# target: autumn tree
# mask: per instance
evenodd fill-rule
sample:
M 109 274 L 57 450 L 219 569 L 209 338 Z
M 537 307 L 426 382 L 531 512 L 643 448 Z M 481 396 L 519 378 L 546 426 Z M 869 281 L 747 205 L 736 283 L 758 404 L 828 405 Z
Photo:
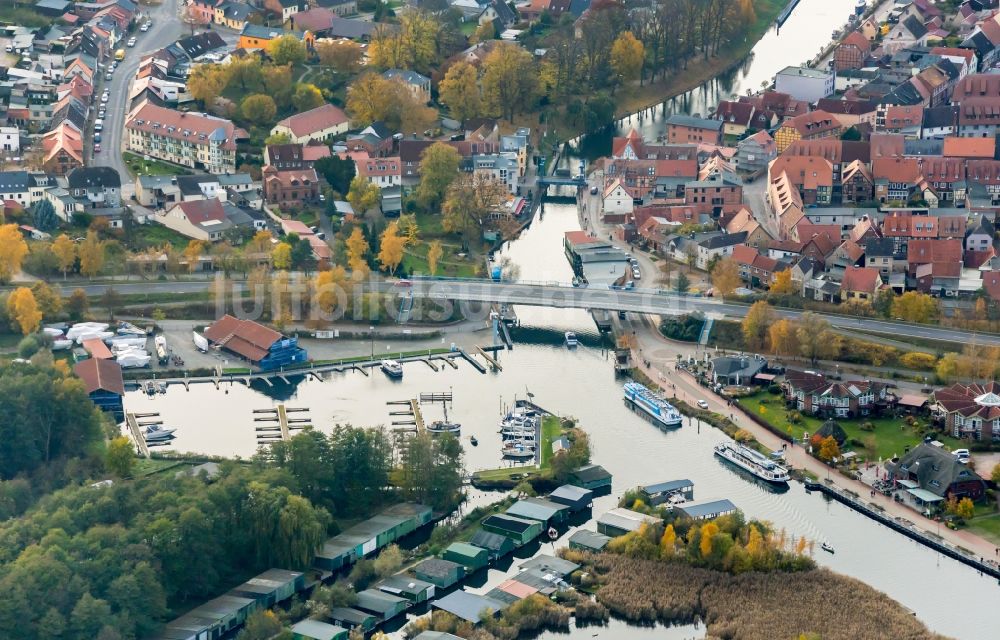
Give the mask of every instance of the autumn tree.
M 80 288 L 75 288 L 66 303 L 66 308 L 71 319 L 75 321 L 81 321 L 89 310 L 89 299 L 85 291 Z
M 797 333 L 797 329 L 789 319 L 780 319 L 773 323 L 768 330 L 768 339 L 771 352 L 777 355 L 792 355 L 799 352 Z
M 120 478 L 127 478 L 131 477 L 135 465 L 136 457 L 131 443 L 127 437 L 120 436 L 109 441 L 105 453 L 105 464 L 108 470 Z
M 342 312 L 346 308 L 347 300 L 348 277 L 345 269 L 341 266 L 336 266 L 331 269 L 317 273 L 313 285 L 313 308 L 317 309 L 324 317 L 332 319 L 338 311 Z
M 538 89 L 538 79 L 532 55 L 519 45 L 501 42 L 486 56 L 483 62 L 482 90 L 484 99 L 490 113 L 505 118 L 511 123 L 515 114 L 523 112 L 534 104 Z
M 245 93 L 252 88 L 257 89 L 263 88 L 263 71 L 261 61 L 257 56 L 246 56 L 241 58 L 233 57 L 223 68 L 227 86 L 231 87 L 235 86 Z
M 751 306 L 743 320 L 741 325 L 745 343 L 748 348 L 760 350 L 764 348 L 766 340 L 776 317 L 775 313 L 770 304 L 762 300 L 756 302 Z
M 829 323 L 815 312 L 805 312 L 800 318 L 796 331 L 796 336 L 801 357 L 809 358 L 813 365 L 821 358 L 829 354 L 829 349 L 831 332 Z
M 442 228 L 450 233 L 462 231 L 467 242 L 471 239 L 470 235 L 473 229 L 481 233 L 489 224 L 490 214 L 498 210 L 506 200 L 508 194 L 503 183 L 489 175 L 482 173 L 474 173 L 461 176 L 450 185 L 443 207 Z
M 927 323 L 937 317 L 938 311 L 938 303 L 936 299 L 927 294 L 914 291 L 908 291 L 892 300 L 891 311 L 893 317 L 917 323 Z
M 268 52 L 274 64 L 278 66 L 302 64 L 305 61 L 307 53 L 305 45 L 299 38 L 291 34 L 287 34 L 275 39 L 271 41 L 268 47 Z
M 369 244 L 365 238 L 360 226 L 355 226 L 345 243 L 348 257 L 348 264 L 356 279 L 363 277 L 368 271 L 367 254 L 369 250 Z
M 785 269 L 774 274 L 774 280 L 770 286 L 769 291 L 771 294 L 784 296 L 785 295 L 790 295 L 796 292 L 796 286 L 792 278 L 792 273 L 790 269 Z
M 60 234 L 52 244 L 52 253 L 56 256 L 59 268 L 62 272 L 65 280 L 67 274 L 75 265 L 77 257 L 76 246 L 70 238 L 65 234 Z
M 276 115 L 277 111 L 277 106 L 274 100 L 270 95 L 264 94 L 251 94 L 243 99 L 240 105 L 240 112 L 245 119 L 256 125 L 260 126 L 270 123 Z
M 823 439 L 820 444 L 818 453 L 817 454 L 819 458 L 825 462 L 829 462 L 839 457 L 841 452 L 837 440 L 831 435 Z
M 672 524 L 667 524 L 661 537 L 660 544 L 661 555 L 666 556 L 672 555 L 675 550 L 677 536 Z
M 296 87 L 295 91 L 292 97 L 292 103 L 299 112 L 308 111 L 326 104 L 323 95 L 319 88 L 312 84 L 306 83 L 299 83 Z
M 437 17 L 429 12 L 416 10 L 405 12 L 399 16 L 399 28 L 395 30 L 378 26 L 372 35 L 368 51 L 369 65 L 383 69 L 394 68 L 411 69 L 423 73 L 431 71 L 434 64 L 439 61 L 438 51 L 439 39 L 443 26 Z
M 271 96 L 279 109 L 287 108 L 290 105 L 294 84 L 291 66 L 286 65 L 282 66 L 269 65 L 262 69 L 263 77 L 263 86 L 266 87 L 267 95 Z
M 0 226 L 0 283 L 9 283 L 14 275 L 20 271 L 25 257 L 28 252 L 28 246 L 16 224 L 5 224 Z
M 420 166 L 420 181 L 416 190 L 416 196 L 421 205 L 429 210 L 433 210 L 439 206 L 444 198 L 448 188 L 458 175 L 461 156 L 457 150 L 452 146 L 442 142 L 436 142 L 422 151 Z
M 366 126 L 375 121 L 384 121 L 389 128 L 406 132 L 422 131 L 428 128 L 437 117 L 436 111 L 419 102 L 400 79 L 386 79 L 378 73 L 368 72 L 358 77 L 349 87 L 347 92 L 346 109 L 352 120 L 358 126 Z
M 645 58 L 645 53 L 643 45 L 630 31 L 625 31 L 616 38 L 611 48 L 611 66 L 619 84 L 625 84 L 641 78 L 641 72 Z
M 991 480 L 996 484 L 1000 484 L 1000 463 L 996 463 L 993 467 L 991 471 Z
M 714 522 L 708 522 L 700 527 L 700 533 L 699 548 L 702 558 L 707 558 L 712 554 L 713 546 L 713 539 L 715 535 L 719 533 L 719 526 Z
M 44 317 L 52 318 L 59 314 L 63 308 L 63 298 L 59 287 L 50 285 L 46 282 L 41 280 L 36 282 L 32 285 L 31 290 L 40 309 Z
M 347 196 L 347 200 L 351 205 L 356 214 L 360 216 L 377 205 L 380 199 L 380 190 L 378 186 L 370 182 L 364 177 L 359 175 L 352 179 Z
M 96 232 L 92 230 L 87 232 L 85 239 L 79 244 L 78 251 L 80 266 L 80 273 L 89 278 L 92 278 L 100 273 L 103 268 L 106 258 L 106 246 L 105 242 L 101 240 Z
M 726 257 L 719 260 L 711 271 L 711 280 L 716 293 L 723 298 L 730 296 L 741 284 L 741 279 L 739 271 L 739 266 L 733 258 Z
M 399 227 L 397 221 L 392 221 L 387 225 L 380 238 L 380 249 L 378 255 L 378 259 L 383 269 L 387 269 L 390 275 L 393 276 L 404 256 L 404 249 L 407 242 L 407 238 L 399 233 Z
M 364 56 L 364 51 L 358 43 L 346 40 L 339 40 L 333 41 L 325 40 L 316 43 L 315 49 L 321 65 L 330 67 L 341 73 L 350 74 L 356 73 L 361 66 Z
M 187 89 L 191 96 L 205 107 L 213 103 L 226 87 L 228 79 L 223 68 L 217 65 L 199 64 L 193 68 L 186 81 Z
M 436 275 L 437 271 L 438 271 L 439 261 L 443 254 L 443 249 L 440 240 L 433 240 L 428 247 L 427 257 L 428 269 L 431 275 Z
M 271 260 L 272 264 L 275 269 L 284 270 L 291 268 L 292 264 L 292 248 L 290 244 L 286 242 L 281 242 L 273 247 L 271 254 Z
M 7 299 L 7 312 L 12 321 L 25 336 L 38 331 L 42 317 L 42 313 L 37 304 L 31 289 L 24 287 L 19 287 L 10 293 Z
M 482 110 L 482 100 L 478 80 L 478 71 L 474 66 L 461 60 L 450 67 L 438 86 L 439 101 L 448 107 L 452 117 L 463 122 L 468 119 L 479 116 Z

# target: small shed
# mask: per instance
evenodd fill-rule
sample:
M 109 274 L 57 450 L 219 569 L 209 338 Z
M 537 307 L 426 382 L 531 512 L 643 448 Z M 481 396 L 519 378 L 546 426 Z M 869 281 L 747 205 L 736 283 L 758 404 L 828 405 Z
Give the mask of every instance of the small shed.
M 464 640 L 458 636 L 445 632 L 427 630 L 422 632 L 413 638 L 413 640 Z
M 547 526 L 565 521 L 568 516 L 569 510 L 566 506 L 546 499 L 533 497 L 519 500 L 506 510 L 506 514 L 540 522 Z
M 713 519 L 720 516 L 735 512 L 737 508 L 732 502 L 727 499 L 722 499 L 697 503 L 686 503 L 675 506 L 675 510 L 682 515 L 695 520 L 702 520 Z
M 594 532 L 585 530 L 578 530 L 571 535 L 568 541 L 570 549 L 594 552 L 599 552 L 603 550 L 611 539 L 609 536 Z
M 610 489 L 612 482 L 612 475 L 601 466 L 592 464 L 583 466 L 570 474 L 570 484 L 587 489 L 596 490 L 606 488 Z
M 459 590 L 433 602 L 432 607 L 448 612 L 459 618 L 474 624 L 479 624 L 485 616 L 495 616 L 509 605 L 505 602 Z
M 417 529 L 431 522 L 432 518 L 432 508 L 426 505 L 415 503 L 401 503 L 389 507 L 383 510 L 380 515 L 398 520 L 395 530 L 398 538 L 408 534 Z
M 356 608 L 371 613 L 379 617 L 382 621 L 386 621 L 394 617 L 403 613 L 408 608 L 408 603 L 406 599 L 373 589 L 367 589 L 357 594 Z
M 414 567 L 410 570 L 417 578 L 433 584 L 442 589 L 447 588 L 459 582 L 465 575 L 465 568 L 462 564 L 438 558 L 428 558 Z
M 379 620 L 370 613 L 353 608 L 339 607 L 335 607 L 330 610 L 328 617 L 331 622 L 349 629 L 353 629 L 357 628 L 366 633 L 374 629 Z
M 435 594 L 435 584 L 400 574 L 385 578 L 376 585 L 377 589 L 386 593 L 403 598 L 413 603 L 421 603 L 433 598 Z
M 505 556 L 513 552 L 516 546 L 514 540 L 503 535 L 482 530 L 478 530 L 470 540 L 470 544 L 487 550 L 492 559 L 497 559 Z
M 651 484 L 640 487 L 640 491 L 642 494 L 646 503 L 655 506 L 662 504 L 670 500 L 671 496 L 678 495 L 689 501 L 694 499 L 694 485 L 692 481 L 685 479 L 681 479 Z
M 489 552 L 485 549 L 467 543 L 459 542 L 455 542 L 448 546 L 442 554 L 443 559 L 462 564 L 471 572 L 473 572 L 488 565 L 489 561 Z
M 828 419 L 819 427 L 814 435 L 817 435 L 824 439 L 828 437 L 833 436 L 837 442 L 838 446 L 842 446 L 846 441 L 848 437 L 847 433 L 837 422 L 832 419 Z
M 520 564 L 519 567 L 521 571 L 537 570 L 544 574 L 552 574 L 564 579 L 579 568 L 579 564 L 560 558 L 546 554 L 541 554 Z
M 506 514 L 495 514 L 484 519 L 481 524 L 482 528 L 487 531 L 504 535 L 513 539 L 517 547 L 523 546 L 541 535 L 543 526 L 541 522 L 522 518 Z
M 348 640 L 350 631 L 342 627 L 312 619 L 305 619 L 292 626 L 291 630 L 293 640 Z
M 597 521 L 598 532 L 611 537 L 617 537 L 640 529 L 643 524 L 656 524 L 662 522 L 659 518 L 623 508 L 615 508 L 601 515 Z
M 567 506 L 573 512 L 581 511 L 587 508 L 591 503 L 593 499 L 593 491 L 573 485 L 568 484 L 560 487 L 553 491 L 548 497 L 550 501 Z
M 286 600 L 305 588 L 305 577 L 303 573 L 280 569 L 271 569 L 230 590 L 230 595 L 252 598 L 259 602 L 264 608 L 270 608 L 280 602 Z

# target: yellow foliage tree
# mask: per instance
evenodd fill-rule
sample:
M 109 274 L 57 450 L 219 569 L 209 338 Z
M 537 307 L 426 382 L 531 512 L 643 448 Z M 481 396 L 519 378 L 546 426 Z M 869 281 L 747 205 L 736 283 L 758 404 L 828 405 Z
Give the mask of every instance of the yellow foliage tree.
M 895 298 L 892 303 L 891 312 L 893 317 L 919 323 L 925 323 L 934 319 L 938 313 L 938 301 L 930 295 L 914 291 L 908 291 L 902 295 Z
M 52 250 L 57 259 L 58 267 L 63 274 L 65 280 L 68 271 L 72 269 L 75 264 L 77 256 L 76 246 L 70 238 L 65 234 L 60 234 L 55 240 L 52 245 Z
M 80 271 L 84 276 L 91 278 L 99 274 L 104 265 L 106 257 L 105 253 L 106 249 L 105 243 L 100 239 L 95 231 L 91 230 L 87 234 L 84 240 L 78 247 L 78 252 L 80 263 Z
M 14 274 L 20 271 L 24 258 L 28 252 L 28 246 L 16 224 L 5 224 L 0 227 L 0 283 L 9 283 Z
M 711 273 L 712 284 L 715 290 L 716 294 L 724 298 L 730 296 L 741 284 L 741 280 L 739 272 L 739 266 L 732 258 L 726 257 L 717 262 Z
M 618 36 L 612 45 L 611 54 L 611 65 L 619 83 L 624 84 L 640 78 L 645 55 L 643 44 L 629 31 L 625 31 Z
M 840 450 L 836 439 L 832 435 L 826 437 L 821 441 L 818 453 L 818 457 L 825 462 L 829 462 L 840 456 Z
M 501 41 L 486 57 L 483 62 L 482 90 L 484 99 L 491 114 L 507 118 L 511 123 L 515 114 L 520 112 L 533 104 L 539 88 L 538 76 L 533 56 L 519 45 Z
M 443 248 L 440 240 L 433 240 L 428 247 L 427 259 L 428 267 L 431 275 L 437 275 L 439 261 L 443 253 Z
M 42 313 L 30 288 L 24 287 L 18 287 L 7 298 L 7 311 L 13 322 L 17 324 L 23 335 L 28 335 L 38 330 L 42 317 Z
M 713 538 L 719 531 L 718 526 L 712 521 L 701 526 L 700 531 L 699 551 L 704 559 L 711 555 L 713 548 Z
M 790 320 L 786 319 L 781 319 L 771 325 L 768 330 L 768 337 L 771 351 L 775 354 L 780 355 L 789 355 L 799 352 L 796 329 Z
M 661 555 L 671 555 L 675 550 L 676 540 L 677 536 L 672 524 L 668 524 L 665 529 L 660 541 Z
M 346 271 L 342 266 L 336 266 L 331 269 L 317 273 L 314 280 L 313 306 L 328 318 L 332 317 L 340 306 L 346 306 L 348 298 L 347 294 L 348 278 Z
M 468 119 L 479 116 L 482 109 L 482 100 L 478 80 L 478 70 L 468 62 L 460 61 L 450 67 L 438 87 L 440 102 L 448 107 L 452 117 L 463 122 Z
M 353 209 L 358 215 L 362 215 L 367 211 L 379 203 L 380 191 L 379 187 L 362 176 L 358 175 L 353 178 L 351 182 L 347 198 Z
M 281 242 L 276 245 L 272 251 L 271 257 L 273 268 L 281 270 L 286 270 L 290 268 L 292 263 L 292 246 L 286 242 Z
M 765 541 L 759 530 L 755 525 L 751 524 L 748 529 L 748 539 L 745 548 L 750 555 L 750 556 L 755 558 L 761 556 L 765 550 Z
M 324 41 L 316 42 L 315 50 L 321 64 L 332 68 L 343 73 L 355 73 L 360 67 L 364 57 L 364 51 L 359 44 L 349 41 Z
M 31 290 L 44 317 L 53 317 L 59 314 L 63 308 L 63 300 L 59 286 L 52 286 L 44 281 L 38 281 L 32 285 Z
M 191 239 L 183 251 L 183 255 L 187 263 L 189 272 L 194 272 L 198 267 L 200 258 L 206 248 L 204 242 L 200 240 Z
M 383 268 L 388 270 L 390 276 L 394 274 L 402 260 L 404 255 L 404 248 L 407 243 L 407 237 L 400 234 L 398 224 L 395 220 L 387 225 L 380 238 L 380 247 L 378 257 L 379 261 Z
M 920 370 L 933 370 L 937 363 L 937 358 L 932 354 L 920 352 L 909 352 L 900 357 L 900 361 L 902 365 L 908 368 Z
M 351 234 L 345 242 L 348 256 L 348 264 L 356 279 L 359 279 L 368 273 L 369 268 L 367 263 L 366 256 L 369 250 L 369 245 L 360 227 L 356 225 Z
M 790 269 L 785 269 L 775 274 L 774 279 L 769 289 L 769 292 L 776 295 L 790 295 L 796 292 L 796 285 L 792 279 L 792 273 Z
M 796 546 L 795 552 L 799 555 L 803 555 L 808 544 L 808 540 L 804 536 L 800 536 L 797 541 Z
M 768 302 L 761 300 L 754 303 L 748 311 L 741 324 L 742 331 L 746 345 L 752 349 L 762 349 L 768 336 L 776 316 L 774 310 Z

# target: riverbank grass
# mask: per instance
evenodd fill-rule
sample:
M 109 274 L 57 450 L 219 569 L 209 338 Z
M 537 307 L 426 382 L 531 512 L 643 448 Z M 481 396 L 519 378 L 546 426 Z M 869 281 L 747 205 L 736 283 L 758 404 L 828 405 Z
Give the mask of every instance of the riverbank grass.
M 976 517 L 967 522 L 966 528 L 971 532 L 992 542 L 993 544 L 1000 545 L 1000 514 L 995 513 L 992 515 Z
M 835 418 L 836 422 L 843 428 L 848 437 L 847 449 L 852 449 L 864 455 L 868 460 L 885 459 L 902 455 L 907 447 L 913 448 L 923 440 L 923 423 L 919 421 L 913 426 L 908 425 L 901 417 L 880 417 L 876 418 Z M 815 433 L 826 419 L 787 410 L 781 396 L 761 392 L 738 400 L 741 406 L 748 412 L 767 422 L 777 429 L 796 439 L 800 439 L 804 432 Z M 960 447 L 960 441 L 942 434 L 934 434 L 935 438 L 951 448 Z M 862 428 L 867 423 L 871 424 L 873 429 Z M 792 415 L 799 416 L 794 423 Z

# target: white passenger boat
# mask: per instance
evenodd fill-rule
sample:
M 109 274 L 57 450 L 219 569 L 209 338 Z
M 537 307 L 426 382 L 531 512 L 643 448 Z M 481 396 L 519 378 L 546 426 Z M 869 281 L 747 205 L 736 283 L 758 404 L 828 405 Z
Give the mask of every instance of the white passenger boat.
M 380 364 L 380 368 L 388 377 L 397 379 L 403 377 L 403 369 L 401 364 L 394 360 L 383 360 Z
M 152 425 L 145 428 L 143 436 L 146 441 L 160 441 L 174 438 L 173 434 L 177 429 L 169 428 L 165 428 L 159 425 Z
M 787 469 L 777 464 L 766 456 L 746 446 L 733 442 L 723 442 L 714 447 L 715 454 L 759 478 L 768 482 L 781 484 L 787 483 L 790 478 Z
M 567 331 L 565 334 L 565 343 L 568 348 L 574 348 L 579 345 L 579 341 L 575 333 L 571 331 Z
M 627 382 L 623 387 L 625 399 L 634 404 L 650 416 L 658 423 L 666 427 L 680 427 L 683 421 L 683 416 L 676 408 L 660 396 L 638 382 Z

